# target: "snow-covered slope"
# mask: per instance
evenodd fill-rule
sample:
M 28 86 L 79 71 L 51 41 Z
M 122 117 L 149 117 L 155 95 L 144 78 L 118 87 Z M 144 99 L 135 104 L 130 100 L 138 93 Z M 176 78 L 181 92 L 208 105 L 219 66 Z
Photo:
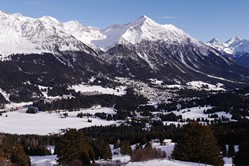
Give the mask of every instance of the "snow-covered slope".
M 108 28 L 103 30 L 104 38 L 99 40 L 93 41 L 92 42 L 99 47 L 105 50 L 107 50 L 117 44 L 121 44 L 128 45 L 130 44 L 135 45 L 143 41 L 159 41 L 171 43 L 179 43 L 191 41 L 196 43 L 196 44 L 200 43 L 197 40 L 189 36 L 188 34 L 174 26 L 169 24 L 167 25 L 161 25 L 157 23 L 151 19 L 146 16 L 141 16 L 133 22 L 127 24 L 121 25 L 113 25 Z
M 233 37 L 224 43 L 215 38 L 208 42 L 206 44 L 222 52 L 223 53 L 234 55 L 236 58 L 236 56 L 240 56 L 244 53 L 249 53 L 249 41 L 245 39 L 238 37 Z
M 64 112 L 58 113 L 54 112 L 50 113 L 46 112 L 40 112 L 36 114 L 27 114 L 26 109 L 22 109 L 17 111 L 4 113 L 3 116 L 0 116 L 0 130 L 2 133 L 21 134 L 31 134 L 46 135 L 50 133 L 60 133 L 61 129 L 74 128 L 78 129 L 88 127 L 100 125 L 105 126 L 117 123 L 114 121 L 108 121 L 97 118 L 91 118 L 93 123 L 89 123 L 87 117 L 83 118 L 77 118 L 77 114 L 81 112 L 84 113 L 88 113 L 93 115 L 96 113 L 101 113 L 103 112 L 113 114 L 116 112 L 111 108 L 90 108 L 88 109 L 83 109 L 77 112 L 68 112 L 68 116 L 66 119 L 63 115 Z
M 60 22 L 54 18 L 46 16 L 41 18 L 36 19 L 24 16 L 20 14 L 10 14 L 0 11 L 0 55 L 5 56 L 12 54 L 23 53 L 27 54 L 28 53 L 38 53 L 47 52 L 66 51 L 70 50 L 71 51 L 81 51 L 90 52 L 90 49 L 82 42 L 77 39 L 66 31 L 64 29 L 64 24 Z
M 236 55 L 243 53 L 249 53 L 249 41 L 245 39 L 238 37 L 234 37 L 230 39 L 225 43 L 229 46 L 227 47 L 229 47 L 233 49 L 233 54 Z
M 94 40 L 100 40 L 105 38 L 105 36 L 101 31 L 100 29 L 93 27 L 86 27 L 81 24 L 77 21 L 68 21 L 70 22 L 63 23 L 63 30 L 69 34 L 70 34 L 76 38 L 80 41 L 92 47 L 96 48 L 96 46 L 91 42 Z
M 222 43 L 221 41 L 216 38 L 214 38 L 205 44 L 207 44 L 207 45 L 212 47 L 223 53 L 229 54 L 233 54 L 233 49 L 229 47 L 226 43 Z

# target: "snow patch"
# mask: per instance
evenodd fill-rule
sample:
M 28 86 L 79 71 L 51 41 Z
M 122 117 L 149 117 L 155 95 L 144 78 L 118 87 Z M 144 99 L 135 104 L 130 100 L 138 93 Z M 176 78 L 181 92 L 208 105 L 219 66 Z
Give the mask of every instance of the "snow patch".
M 183 119 L 188 119 L 197 120 L 197 118 L 202 118 L 211 120 L 213 118 L 209 118 L 209 114 L 204 114 L 204 111 L 208 111 L 206 110 L 211 109 L 214 107 L 210 106 L 199 107 L 201 106 L 197 107 L 195 107 L 182 109 L 178 111 L 172 111 L 173 113 L 177 115 L 181 115 Z M 212 114 L 217 114 L 219 118 L 225 117 L 231 120 L 232 115 L 229 113 L 227 113 L 223 111 L 221 112 L 216 112 Z M 177 122 L 175 123 L 173 123 L 177 125 L 179 123 Z
M 150 78 L 152 79 L 148 79 L 150 80 L 152 84 L 157 85 L 162 85 L 163 81 L 162 80 L 158 80 L 155 78 L 156 79 Z
M 7 94 L 7 92 L 0 88 L 0 92 L 7 101 L 9 101 L 9 96 L 11 95 Z
M 194 89 L 202 89 L 206 90 L 219 91 L 225 91 L 224 87 L 223 89 L 223 84 L 219 83 L 218 83 L 215 85 L 201 81 L 193 81 L 186 83 L 186 85 L 192 87 Z
M 154 160 L 147 161 L 141 162 L 130 162 L 126 165 L 129 166 L 156 166 L 163 165 L 168 166 L 166 165 L 171 166 L 210 166 L 206 164 L 202 164 L 190 162 L 186 162 L 175 160 L 171 159 L 173 160 L 167 159 L 156 159 Z
M 174 88 L 181 89 L 183 88 L 183 85 L 175 84 L 171 84 L 173 85 L 167 85 L 164 87 L 171 89 L 176 89 Z
M 57 155 L 50 155 L 46 156 L 30 156 L 31 164 L 31 165 L 40 166 L 46 166 L 53 165 L 57 165 L 57 160 L 56 162 L 57 158 Z
M 101 86 L 97 85 L 90 85 L 81 84 L 77 85 L 74 85 L 70 87 L 69 88 L 69 89 L 73 89 L 77 92 L 79 92 L 87 94 L 109 94 L 114 95 L 121 96 L 126 94 L 126 90 L 125 92 L 126 87 L 122 86 L 114 88 L 105 88 Z

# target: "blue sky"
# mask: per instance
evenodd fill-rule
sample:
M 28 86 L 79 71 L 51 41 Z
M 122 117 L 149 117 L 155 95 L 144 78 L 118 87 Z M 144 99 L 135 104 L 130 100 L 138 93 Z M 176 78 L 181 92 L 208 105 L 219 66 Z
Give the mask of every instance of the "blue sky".
M 207 41 L 214 37 L 224 41 L 228 40 L 230 37 L 237 36 L 249 39 L 249 0 L 10 0 L 0 0 L 0 10 L 1 10 L 11 13 L 21 13 L 24 15 L 37 18 L 46 15 L 54 17 L 61 21 L 78 20 L 83 24 L 89 26 L 93 26 L 101 28 L 105 28 L 112 24 L 123 24 L 134 20 L 140 16 L 145 15 L 151 18 L 155 21 L 162 24 L 172 24 L 182 29 L 192 36 L 203 41 Z

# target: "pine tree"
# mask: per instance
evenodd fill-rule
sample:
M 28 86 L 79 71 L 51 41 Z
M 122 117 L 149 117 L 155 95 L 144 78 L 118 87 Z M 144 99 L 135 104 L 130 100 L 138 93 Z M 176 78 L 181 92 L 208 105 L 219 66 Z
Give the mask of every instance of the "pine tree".
M 120 151 L 122 155 L 131 155 L 132 153 L 132 151 L 131 146 L 129 142 L 125 140 L 126 141 L 123 141 L 121 146 Z
M 66 132 L 60 139 L 56 145 L 56 150 L 59 164 L 64 165 L 66 165 L 70 163 L 75 160 L 80 160 L 84 166 L 85 163 L 86 164 L 90 164 L 91 161 L 94 160 L 94 152 L 91 146 L 87 140 L 85 136 L 82 132 L 79 132 L 75 129 L 70 129 L 66 131 Z
M 108 159 L 112 159 L 112 155 L 110 147 L 108 143 L 105 143 L 104 147 L 103 158 L 103 159 L 107 160 Z
M 30 166 L 31 162 L 30 164 L 30 159 L 28 155 L 24 152 L 23 147 L 21 145 L 15 144 L 11 151 L 11 155 L 10 158 L 11 162 L 15 163 L 21 166 Z
M 218 166 L 223 165 L 224 161 L 222 159 L 220 155 L 220 149 L 218 145 L 217 146 L 217 141 L 213 133 L 212 129 L 208 126 L 202 126 L 201 124 L 194 122 L 193 122 L 184 126 L 179 140 L 178 140 L 173 152 L 172 157 L 173 157 L 178 160 L 197 162 L 215 165 Z

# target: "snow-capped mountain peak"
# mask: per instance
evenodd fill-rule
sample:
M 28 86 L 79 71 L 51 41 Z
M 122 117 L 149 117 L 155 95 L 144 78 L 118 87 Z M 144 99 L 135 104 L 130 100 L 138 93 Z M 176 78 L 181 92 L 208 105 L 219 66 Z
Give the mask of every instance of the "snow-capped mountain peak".
M 105 36 L 101 31 L 100 29 L 93 27 L 87 27 L 83 26 L 80 22 L 76 21 L 68 21 L 70 22 L 63 23 L 63 29 L 66 33 L 70 34 L 76 38 L 80 41 L 92 47 L 96 47 L 95 45 L 91 43 L 94 40 L 100 40 L 104 38 Z
M 18 13 L 16 14 L 9 14 L 5 12 L 0 12 L 0 54 L 3 57 L 13 54 L 18 54 L 18 53 L 22 54 L 33 53 L 52 52 L 58 51 L 85 51 L 89 52 L 88 47 L 84 43 L 80 41 L 70 34 L 66 32 L 63 28 L 63 24 L 54 18 L 53 17 L 45 16 L 37 19 L 24 16 Z
M 226 42 L 227 45 L 234 50 L 234 54 L 240 54 L 241 56 L 241 53 L 249 53 L 249 40 L 244 39 L 240 37 L 234 37 L 230 39 Z
M 48 25 L 53 26 L 59 26 L 61 23 L 56 19 L 52 17 L 48 16 L 44 16 L 40 18 L 39 19 L 39 20 Z
M 150 18 L 144 15 L 129 23 L 121 25 L 113 25 L 105 29 L 101 30 L 97 28 L 83 26 L 79 21 L 71 21 L 63 23 L 52 17 L 46 16 L 39 18 L 32 18 L 24 16 L 20 14 L 11 14 L 0 11 L 0 45 L 2 46 L 0 49 L 0 55 L 5 56 L 20 53 L 32 53 L 53 52 L 57 50 L 62 51 L 70 50 L 71 51 L 85 51 L 88 45 L 95 50 L 101 49 L 106 50 L 113 47 L 117 44 L 132 45 L 138 45 L 144 41 L 157 42 L 155 41 L 166 42 L 169 44 L 179 44 L 191 42 L 196 45 L 200 45 L 199 41 L 193 38 L 180 29 L 170 24 L 163 25 L 159 24 Z
M 147 16 L 143 15 L 141 16 L 134 21 L 133 23 L 136 24 L 145 24 L 143 23 L 152 24 L 158 24 L 156 22 Z
M 227 41 L 225 42 L 228 46 L 233 45 L 235 45 L 236 43 L 236 45 L 242 41 L 244 40 L 246 40 L 240 37 L 233 37 L 231 38 Z
M 206 44 L 222 52 L 223 53 L 234 55 L 235 57 L 244 53 L 249 53 L 249 41 L 240 37 L 233 37 L 224 43 L 221 42 L 217 40 L 213 39 L 207 43 Z
M 170 43 L 176 43 L 174 42 L 181 43 L 191 41 L 198 44 L 200 43 L 195 39 L 191 37 L 186 33 L 178 28 L 172 25 L 162 25 L 157 23 L 148 17 L 143 15 L 134 21 L 126 24 L 120 25 L 113 25 L 108 28 L 103 30 L 103 34 L 106 36 L 103 39 L 99 40 L 92 41 L 92 44 L 93 43 L 104 50 L 107 50 L 117 44 L 121 44 L 130 45 L 128 44 L 136 45 L 144 41 L 158 41 Z
M 207 45 L 214 48 L 222 53 L 228 54 L 232 54 L 233 53 L 233 49 L 229 48 L 227 44 L 226 43 L 222 43 L 219 39 L 215 38 L 214 38 L 205 44 L 207 44 Z
M 218 39 L 214 37 L 214 38 L 209 41 L 208 43 L 213 44 L 222 44 L 222 42 Z

